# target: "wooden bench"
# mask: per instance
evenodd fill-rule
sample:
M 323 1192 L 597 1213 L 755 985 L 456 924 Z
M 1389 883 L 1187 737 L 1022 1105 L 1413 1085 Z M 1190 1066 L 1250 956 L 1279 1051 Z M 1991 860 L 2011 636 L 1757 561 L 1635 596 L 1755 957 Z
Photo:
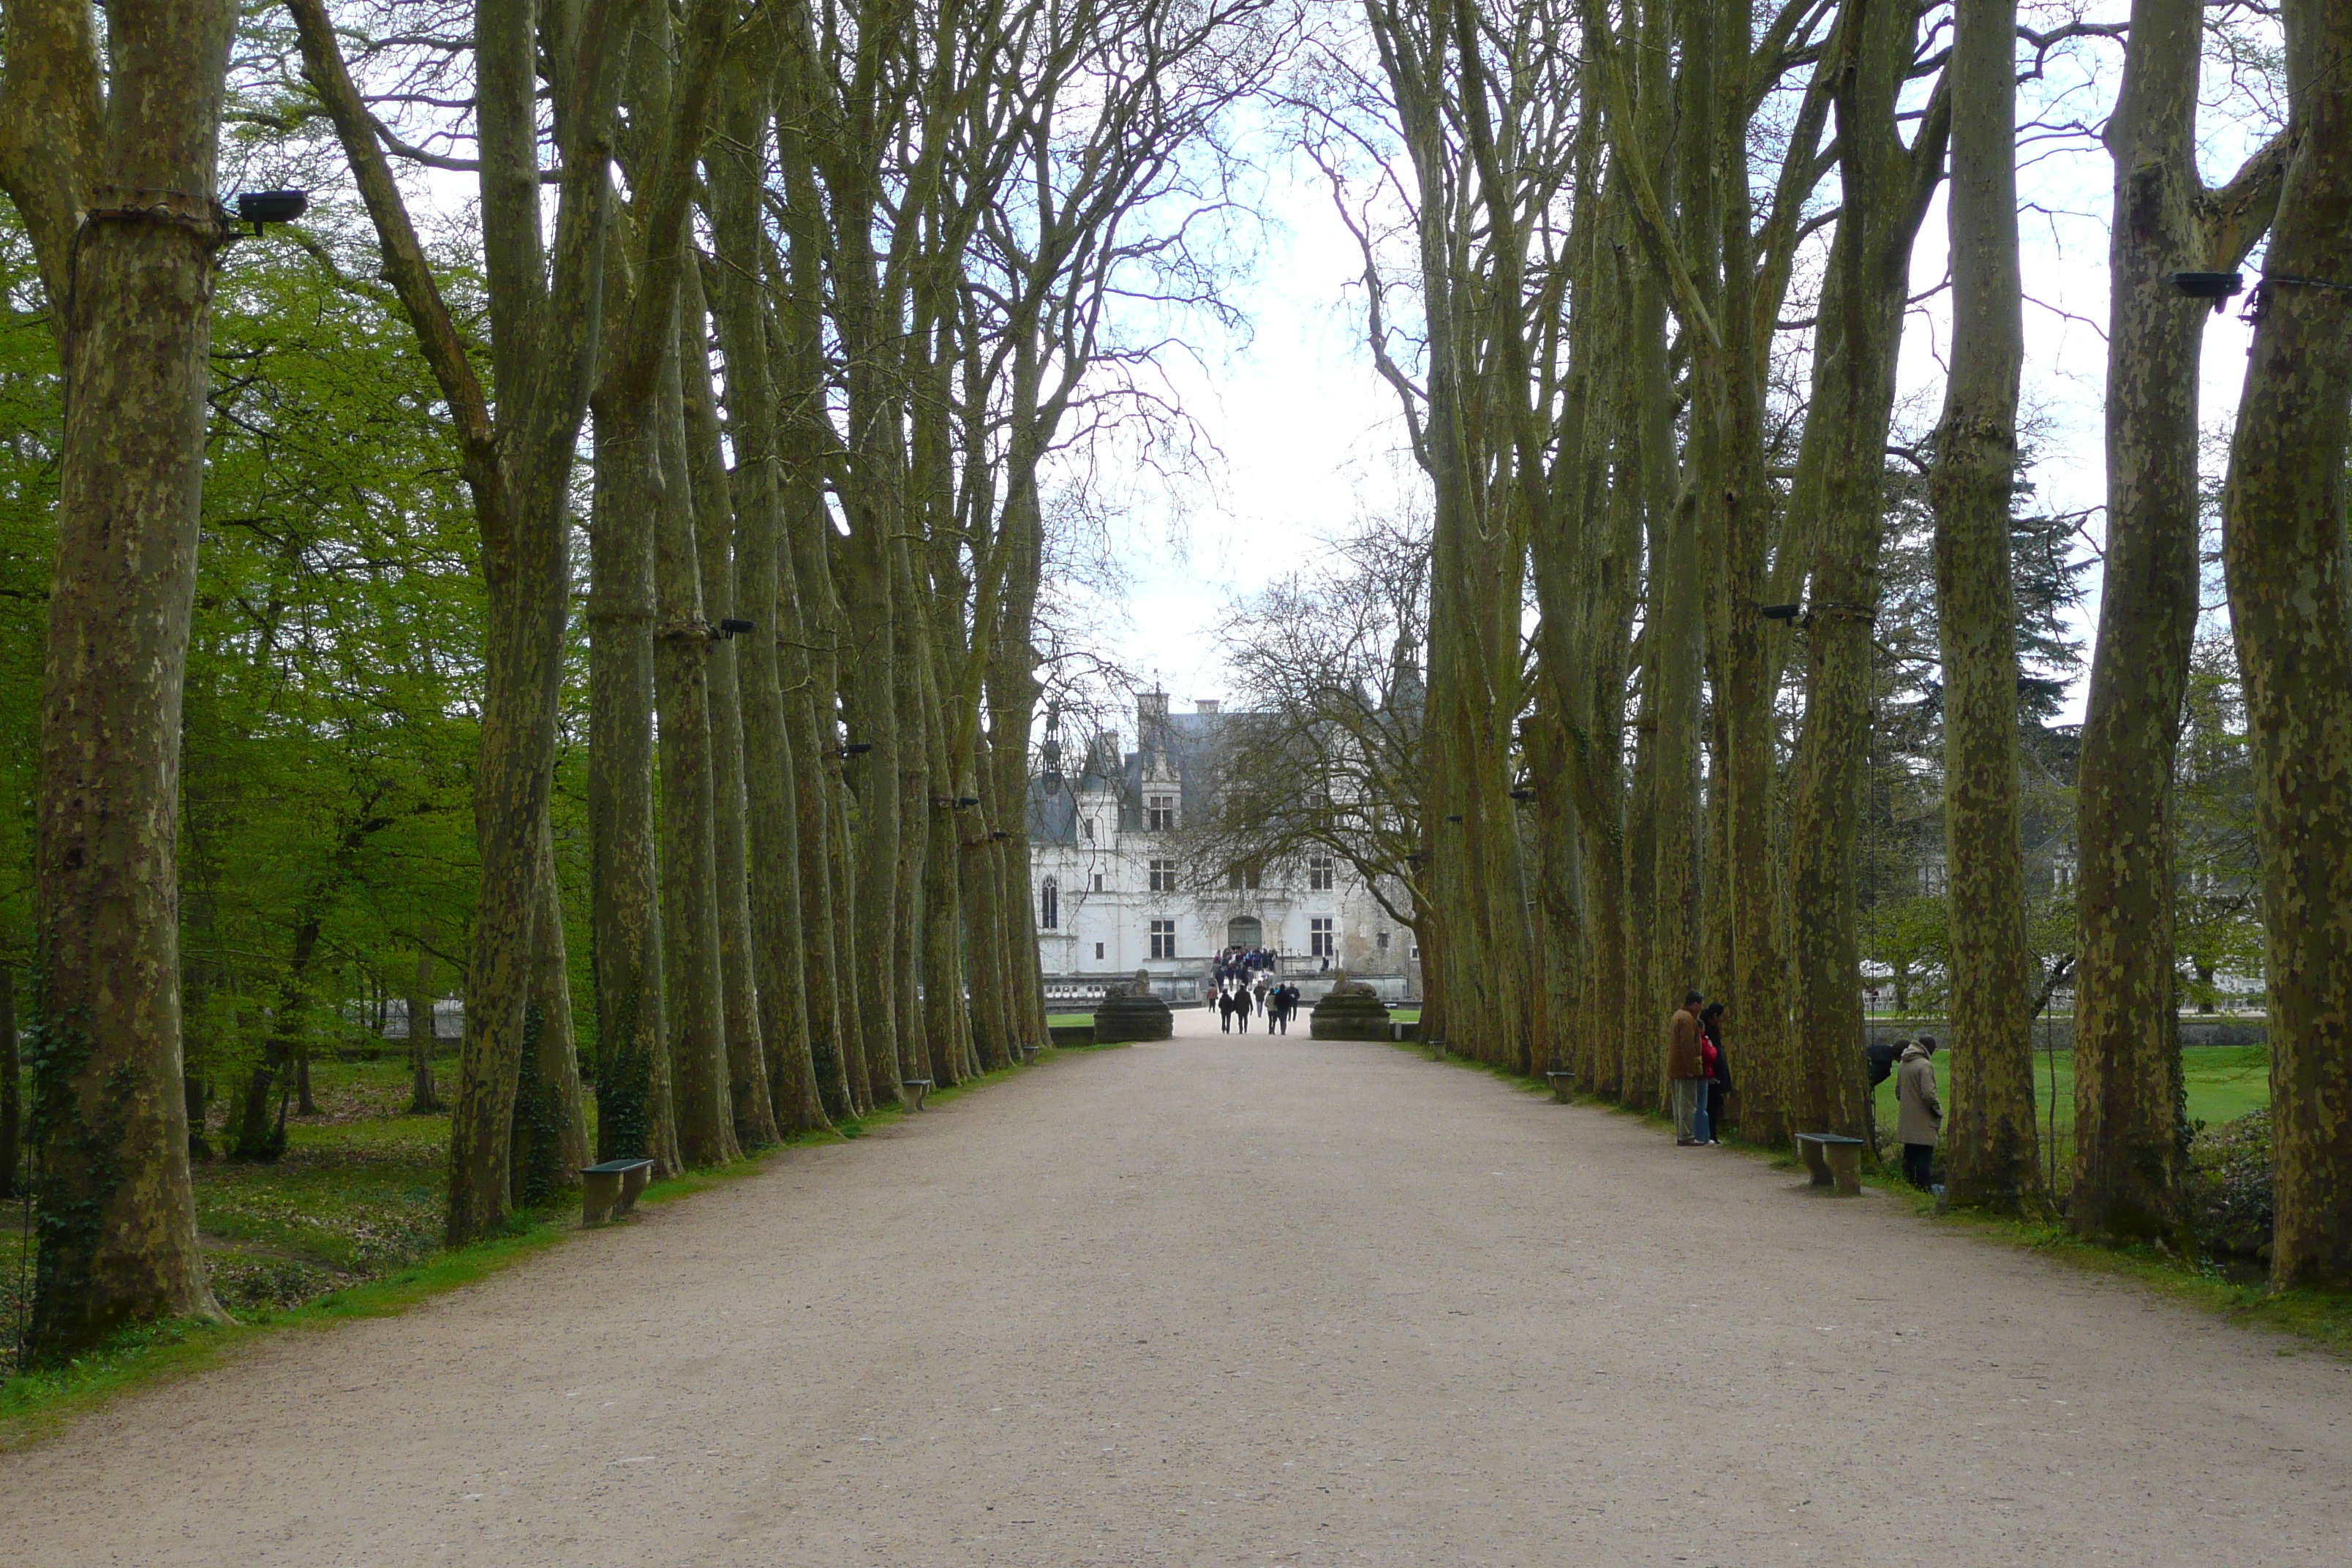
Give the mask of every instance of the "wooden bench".
M 1564 1070 L 1549 1070 L 1544 1075 L 1550 1085 L 1556 1103 L 1569 1103 L 1577 1075 L 1573 1071 Z
M 1858 1195 L 1861 1190 L 1859 1176 L 1859 1156 L 1864 1142 L 1860 1139 L 1828 1133 L 1795 1133 L 1796 1149 L 1811 1173 L 1811 1184 L 1816 1186 L 1833 1186 L 1838 1195 Z
M 623 1159 L 604 1162 L 583 1168 L 583 1225 L 593 1225 L 628 1214 L 650 1180 L 654 1162 L 646 1158 Z
M 912 1098 L 912 1110 L 919 1111 L 922 1110 L 925 1097 L 929 1089 L 934 1086 L 934 1079 L 908 1079 L 901 1082 L 902 1091 L 910 1093 Z

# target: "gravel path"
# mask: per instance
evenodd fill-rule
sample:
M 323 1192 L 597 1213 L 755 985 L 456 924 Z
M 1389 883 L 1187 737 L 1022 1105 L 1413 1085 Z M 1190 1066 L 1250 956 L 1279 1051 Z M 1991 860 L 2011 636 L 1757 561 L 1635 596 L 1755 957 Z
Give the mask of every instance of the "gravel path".
M 590 1237 L 399 1318 L 272 1338 L 223 1370 L 113 1405 L 40 1448 L 0 1458 L 0 1564 L 660 1565 L 1435 1564 L 2344 1564 L 2352 1477 L 2352 1368 L 2104 1279 L 1920 1224 L 1883 1199 L 1826 1200 L 1752 1159 L 1687 1150 L 1630 1119 L 1548 1101 L 1387 1047 L 1222 1036 L 1200 1011 L 1173 1043 L 1066 1058 L 852 1144 L 788 1152 L 760 1175 Z

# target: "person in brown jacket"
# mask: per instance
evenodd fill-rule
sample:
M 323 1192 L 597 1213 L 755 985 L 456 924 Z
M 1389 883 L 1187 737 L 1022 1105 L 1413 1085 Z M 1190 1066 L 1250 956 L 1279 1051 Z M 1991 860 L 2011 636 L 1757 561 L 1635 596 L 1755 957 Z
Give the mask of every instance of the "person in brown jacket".
M 1930 1191 L 1932 1158 L 1939 1137 L 1942 1114 L 1935 1071 L 1930 1061 L 1937 1044 L 1932 1037 L 1922 1037 L 1904 1050 L 1896 1073 L 1897 1097 L 1899 1110 L 1898 1136 L 1903 1144 L 1905 1172 L 1916 1188 Z
M 1682 1006 L 1672 1016 L 1665 1030 L 1666 1071 L 1670 1083 L 1674 1119 L 1678 1146 L 1698 1146 L 1705 1142 L 1698 1128 L 1706 1085 L 1705 1066 L 1700 1042 L 1702 1031 L 1699 1011 L 1704 997 L 1695 990 L 1686 994 Z

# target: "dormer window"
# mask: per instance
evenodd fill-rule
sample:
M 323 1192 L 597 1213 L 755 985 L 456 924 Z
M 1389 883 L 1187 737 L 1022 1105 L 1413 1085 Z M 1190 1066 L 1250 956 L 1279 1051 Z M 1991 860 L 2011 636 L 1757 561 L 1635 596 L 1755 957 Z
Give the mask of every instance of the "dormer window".
M 1152 795 L 1146 797 L 1147 830 L 1152 832 L 1171 832 L 1176 828 L 1177 801 L 1173 795 Z

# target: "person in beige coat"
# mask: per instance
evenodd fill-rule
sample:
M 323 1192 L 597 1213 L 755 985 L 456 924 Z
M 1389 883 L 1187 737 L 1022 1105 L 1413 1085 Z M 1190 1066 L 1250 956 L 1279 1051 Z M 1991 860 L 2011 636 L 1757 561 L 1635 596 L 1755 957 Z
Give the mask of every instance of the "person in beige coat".
M 1702 1028 L 1699 1013 L 1703 999 L 1699 992 L 1690 991 L 1670 1020 L 1665 1030 L 1666 1073 L 1669 1082 L 1678 1146 L 1698 1146 L 1709 1141 L 1703 1122 L 1706 1078 L 1701 1043 Z
M 1904 1165 L 1907 1178 L 1920 1190 L 1930 1189 L 1933 1153 L 1939 1139 L 1942 1112 L 1932 1059 L 1937 1041 L 1925 1035 L 1904 1049 L 1895 1074 L 1899 1111 L 1898 1135 L 1904 1148 Z

